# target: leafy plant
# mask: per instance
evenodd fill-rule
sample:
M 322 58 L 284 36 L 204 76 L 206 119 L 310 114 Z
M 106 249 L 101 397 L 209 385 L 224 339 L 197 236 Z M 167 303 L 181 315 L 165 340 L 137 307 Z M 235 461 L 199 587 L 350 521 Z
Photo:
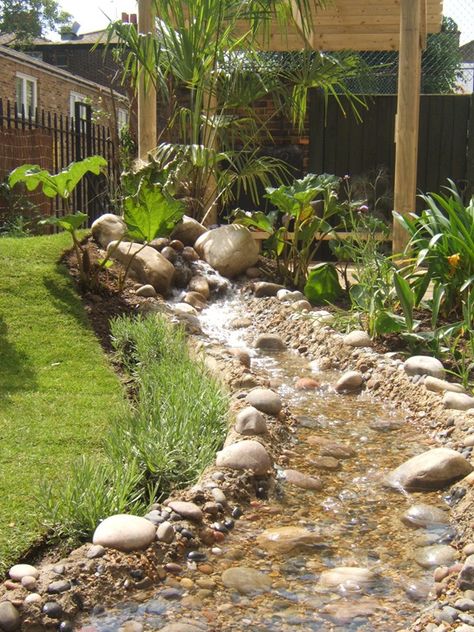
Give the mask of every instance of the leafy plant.
M 107 165 L 107 161 L 99 155 L 90 157 L 78 162 L 74 162 L 58 173 L 53 175 L 46 170 L 37 165 L 25 164 L 12 171 L 9 177 L 9 184 L 11 188 L 20 183 L 24 184 L 29 192 L 40 187 L 45 196 L 52 198 L 58 196 L 63 200 L 66 215 L 59 217 L 50 217 L 40 221 L 39 225 L 52 225 L 67 231 L 71 234 L 79 270 L 80 280 L 85 286 L 90 285 L 91 277 L 91 265 L 88 251 L 81 244 L 77 234 L 78 229 L 87 221 L 88 215 L 82 212 L 71 213 L 70 199 L 76 186 L 87 173 L 100 174 Z M 105 260 L 103 265 L 108 265 Z
M 294 181 L 292 185 L 283 185 L 277 188 L 268 187 L 266 197 L 278 210 L 281 226 L 273 231 L 271 242 L 279 267 L 281 279 L 286 283 L 290 283 L 301 290 L 308 279 L 308 266 L 314 259 L 323 238 L 334 230 L 328 221 L 340 211 L 337 193 L 340 181 L 337 177 L 327 174 L 318 175 L 308 174 L 304 179 Z M 261 225 L 265 221 L 260 214 L 257 218 Z
M 421 272 L 418 282 L 422 289 L 432 282 L 437 303 L 435 311 L 440 311 L 447 317 L 451 315 L 460 316 L 462 311 L 462 303 L 473 287 L 474 279 L 474 196 L 466 206 L 452 180 L 448 180 L 447 194 L 432 194 L 420 196 L 428 206 L 420 215 L 412 214 L 403 216 L 396 212 L 394 214 L 399 223 L 406 229 L 410 237 L 406 251 L 407 255 L 413 257 L 414 267 Z
M 321 263 L 313 267 L 309 273 L 304 289 L 304 294 L 313 304 L 332 303 L 341 295 L 343 291 L 340 285 L 337 271 L 335 267 L 329 263 Z

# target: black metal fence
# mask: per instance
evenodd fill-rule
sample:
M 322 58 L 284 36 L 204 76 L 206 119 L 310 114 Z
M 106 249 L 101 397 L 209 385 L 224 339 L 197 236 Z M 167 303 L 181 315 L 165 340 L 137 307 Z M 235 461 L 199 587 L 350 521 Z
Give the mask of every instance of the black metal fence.
M 97 154 L 103 156 L 107 161 L 106 172 L 97 176 L 93 174 L 87 174 L 74 190 L 70 203 L 71 208 L 75 211 L 87 212 L 90 224 L 97 217 L 111 208 L 111 200 L 118 186 L 120 172 L 116 145 L 117 137 L 110 128 L 93 121 L 92 106 L 82 103 L 76 103 L 73 117 L 45 111 L 38 108 L 34 111 L 19 110 L 14 103 L 0 99 L 0 180 L 16 167 L 25 163 L 36 164 L 55 173 L 65 168 L 71 163 Z M 42 215 L 64 215 L 64 206 L 62 200 L 58 198 L 47 200 L 36 195 L 35 203 Z

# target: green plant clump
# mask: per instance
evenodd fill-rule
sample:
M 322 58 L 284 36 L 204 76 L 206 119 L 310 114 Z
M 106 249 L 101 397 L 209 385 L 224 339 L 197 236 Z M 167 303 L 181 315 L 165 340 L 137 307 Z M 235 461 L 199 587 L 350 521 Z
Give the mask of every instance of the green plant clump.
M 99 464 L 85 458 L 79 465 L 74 477 L 60 487 L 47 489 L 44 500 L 49 517 L 49 524 L 56 534 L 75 539 L 88 537 L 100 521 L 109 515 L 122 512 L 145 513 L 150 504 L 177 488 L 186 486 L 197 479 L 222 445 L 227 429 L 226 415 L 228 406 L 228 399 L 221 386 L 206 371 L 201 360 L 190 358 L 183 329 L 172 326 L 164 318 L 154 315 L 142 318 L 119 317 L 112 322 L 112 336 L 117 359 L 130 379 L 135 396 L 131 412 L 123 416 L 110 432 L 106 441 L 106 460 Z

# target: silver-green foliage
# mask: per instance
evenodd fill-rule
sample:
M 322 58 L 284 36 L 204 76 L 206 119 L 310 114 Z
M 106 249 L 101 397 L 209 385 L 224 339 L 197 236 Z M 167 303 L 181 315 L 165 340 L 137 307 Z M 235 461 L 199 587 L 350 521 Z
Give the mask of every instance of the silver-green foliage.
M 89 537 L 100 521 L 111 514 L 129 512 L 143 515 L 151 503 L 175 489 L 189 484 L 197 479 L 222 445 L 226 432 L 227 397 L 221 386 L 207 372 L 201 360 L 190 358 L 183 329 L 172 326 L 164 318 L 156 316 L 134 318 L 123 316 L 113 320 L 111 326 L 116 358 L 129 378 L 134 395 L 132 407 L 117 414 L 118 419 L 106 438 L 104 459 L 99 461 L 83 458 L 75 470 L 74 477 L 58 486 L 43 490 L 43 505 L 47 525 L 56 536 L 77 540 Z

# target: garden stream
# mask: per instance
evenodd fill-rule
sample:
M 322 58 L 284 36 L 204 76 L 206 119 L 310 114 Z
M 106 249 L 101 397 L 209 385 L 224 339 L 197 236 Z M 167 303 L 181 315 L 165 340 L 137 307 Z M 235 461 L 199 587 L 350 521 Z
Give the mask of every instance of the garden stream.
M 117 630 L 130 620 L 143 624 L 145 630 L 158 630 L 169 623 L 183 622 L 210 631 L 346 631 L 357 630 L 386 632 L 405 629 L 428 602 L 433 580 L 433 568 L 422 546 L 449 542 L 453 535 L 452 528 L 445 524 L 431 529 L 406 527 L 401 518 L 410 506 L 420 502 L 448 509 L 440 493 L 406 494 L 387 490 L 382 483 L 385 474 L 428 446 L 428 440 L 417 433 L 390 404 L 379 404 L 365 395 L 338 395 L 332 387 L 338 376 L 337 371 L 320 371 L 295 352 L 264 353 L 250 350 L 253 369 L 269 379 L 297 420 L 292 440 L 285 453 L 289 468 L 323 480 L 322 490 L 305 490 L 285 480 L 283 469 L 277 471 L 276 482 L 266 498 L 255 499 L 244 512 L 219 548 L 206 551 L 205 573 L 189 561 L 184 580 L 177 577 L 155 589 L 140 603 L 130 601 L 88 617 L 87 623 L 100 632 Z M 252 347 L 253 328 L 233 330 L 227 326 L 233 318 L 245 316 L 245 304 L 235 293 L 232 298 L 211 303 L 200 315 L 205 345 L 223 344 L 232 347 Z M 322 535 L 320 544 L 279 551 L 262 546 L 258 536 L 268 528 L 303 527 Z M 316 435 L 351 448 L 355 452 L 351 458 L 321 458 L 310 438 Z M 222 572 L 232 566 L 245 567 L 241 575 L 250 593 L 223 587 Z M 258 570 L 272 580 L 271 588 L 263 592 L 251 591 L 253 578 L 245 576 L 245 568 Z M 294 383 L 303 376 L 315 377 L 322 385 L 316 390 L 297 390 Z M 335 582 L 324 572 L 336 567 L 358 567 L 365 570 L 347 574 Z

